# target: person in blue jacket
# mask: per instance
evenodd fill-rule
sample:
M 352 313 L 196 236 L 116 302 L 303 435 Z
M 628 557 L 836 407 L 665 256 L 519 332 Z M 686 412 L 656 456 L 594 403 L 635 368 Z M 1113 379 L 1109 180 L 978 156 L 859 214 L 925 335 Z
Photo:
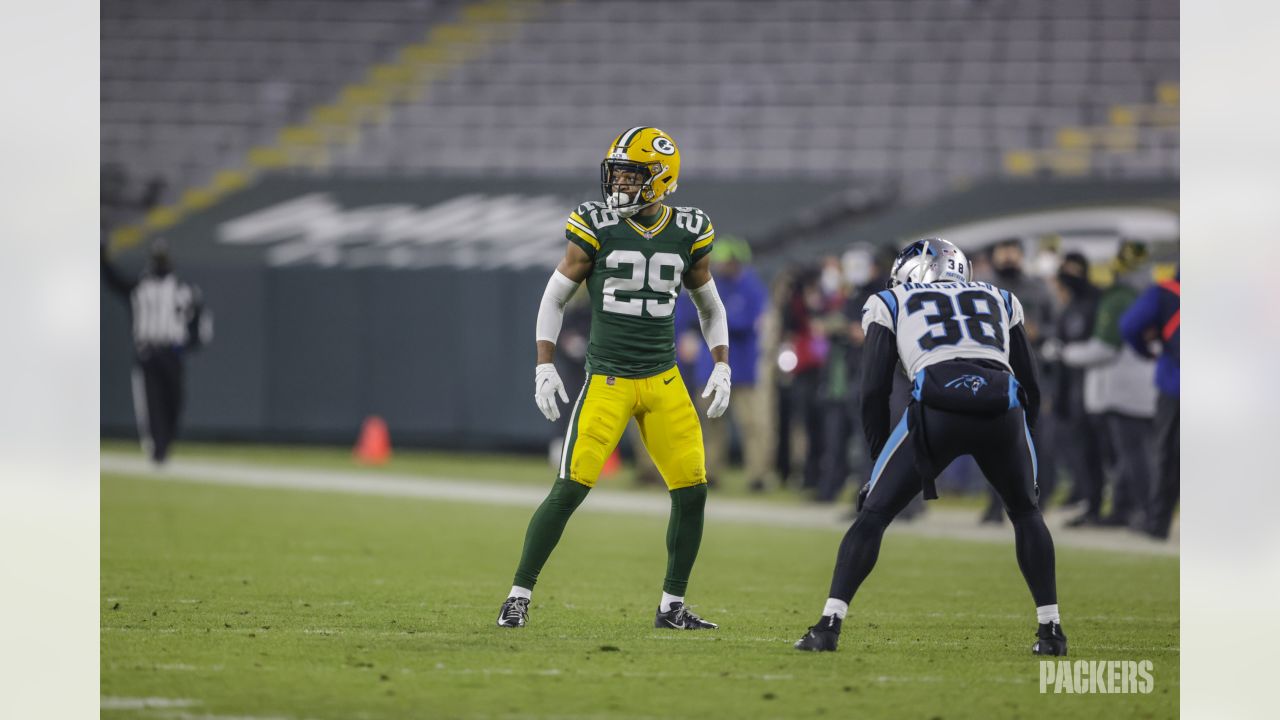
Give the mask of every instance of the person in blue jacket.
M 1121 317 L 1120 328 L 1123 339 L 1140 354 L 1150 358 L 1156 355 L 1151 346 L 1157 347 L 1155 382 L 1158 393 L 1155 420 L 1157 480 L 1153 485 L 1149 503 L 1147 533 L 1158 538 L 1168 538 L 1174 510 L 1179 498 L 1180 478 L 1179 428 L 1180 388 L 1180 274 L 1173 279 L 1157 283 L 1141 294 Z
M 764 490 L 769 471 L 771 442 L 764 396 L 757 383 L 760 357 L 759 325 L 768 305 L 768 290 L 750 265 L 752 256 L 750 246 L 742 238 L 721 234 L 712 249 L 711 260 L 720 296 L 725 307 L 729 333 L 729 363 L 733 379 L 734 401 L 725 417 L 705 420 L 703 426 L 708 478 L 713 481 L 722 478 L 727 467 L 730 441 L 729 414 L 736 425 L 742 450 L 748 487 L 754 491 Z M 698 314 L 687 294 L 681 294 L 676 305 L 677 355 L 683 366 L 693 371 L 685 375 L 699 388 L 710 376 L 714 363 L 701 338 Z M 695 395 L 694 400 L 702 407 L 709 401 Z

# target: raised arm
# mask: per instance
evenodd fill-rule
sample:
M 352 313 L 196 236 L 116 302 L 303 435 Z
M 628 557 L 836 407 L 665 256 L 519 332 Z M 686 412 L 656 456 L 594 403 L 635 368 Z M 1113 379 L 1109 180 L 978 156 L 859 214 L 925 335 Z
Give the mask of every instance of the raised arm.
M 105 243 L 100 246 L 100 264 L 103 277 L 108 287 L 127 301 L 138 283 L 124 278 L 110 261 L 108 257 L 107 247 Z

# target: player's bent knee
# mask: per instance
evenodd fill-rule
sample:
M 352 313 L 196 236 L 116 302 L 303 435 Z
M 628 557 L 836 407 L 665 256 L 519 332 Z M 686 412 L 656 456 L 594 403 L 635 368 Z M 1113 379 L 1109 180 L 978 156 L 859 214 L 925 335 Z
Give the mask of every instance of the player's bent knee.
M 692 453 L 682 458 L 674 472 L 670 473 L 664 472 L 663 476 L 669 490 L 674 490 L 706 483 L 705 459 L 701 453 Z
M 576 451 L 570 466 L 569 479 L 590 488 L 594 487 L 603 467 L 604 457 L 600 453 L 587 450 Z
M 682 508 L 690 510 L 702 510 L 705 506 L 707 495 L 707 484 L 704 482 L 683 487 L 671 489 L 672 497 L 680 504 Z
M 894 518 L 893 514 L 883 511 L 871 508 L 865 508 L 857 514 L 855 521 L 855 525 L 861 525 L 867 527 L 877 528 L 882 531 L 887 528 Z
M 546 500 L 549 504 L 558 509 L 573 513 L 585 498 L 591 486 L 572 479 L 558 478 Z
M 1006 513 L 1012 523 L 1017 524 L 1022 522 L 1035 521 L 1043 518 L 1040 511 L 1037 507 L 1033 506 L 1029 508 L 1022 508 L 1016 510 L 1006 507 Z
M 687 475 L 669 480 L 664 476 L 664 480 L 669 491 L 672 491 L 702 485 L 706 485 L 706 480 L 705 476 L 695 477 Z

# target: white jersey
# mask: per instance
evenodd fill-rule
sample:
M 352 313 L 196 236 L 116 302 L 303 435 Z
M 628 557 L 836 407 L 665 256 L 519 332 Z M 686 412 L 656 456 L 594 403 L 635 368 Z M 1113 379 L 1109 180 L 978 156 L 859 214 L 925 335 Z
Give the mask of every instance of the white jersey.
M 1011 371 L 1009 359 L 1010 329 L 1023 322 L 1023 309 L 1018 299 L 1011 293 L 984 282 L 944 282 L 927 284 L 905 283 L 879 293 L 868 299 L 862 311 L 862 326 L 865 333 L 874 322 L 894 332 L 901 362 L 909 378 L 915 378 L 919 371 L 938 362 L 955 359 L 988 359 L 998 361 Z
M 134 333 L 135 342 L 139 345 L 185 345 L 188 341 L 188 325 L 194 316 L 198 297 L 193 287 L 178 280 L 171 273 L 160 277 L 148 276 L 141 279 L 133 291 L 131 299 L 133 311 Z

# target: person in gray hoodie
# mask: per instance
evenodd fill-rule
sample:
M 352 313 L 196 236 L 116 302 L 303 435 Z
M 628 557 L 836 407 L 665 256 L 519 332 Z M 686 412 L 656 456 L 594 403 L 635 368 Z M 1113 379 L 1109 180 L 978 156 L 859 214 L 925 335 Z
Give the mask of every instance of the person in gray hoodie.
M 1124 239 L 1112 264 L 1116 281 L 1100 293 L 1093 335 L 1085 340 L 1065 344 L 1047 343 L 1041 352 L 1048 359 L 1060 359 L 1064 365 L 1084 369 L 1084 406 L 1093 421 L 1094 430 L 1115 450 L 1116 469 L 1110 513 L 1102 517 L 1093 503 L 1072 525 L 1128 525 L 1140 528 L 1151 478 L 1150 447 L 1156 404 L 1156 394 L 1153 382 L 1155 367 L 1151 360 L 1141 356 L 1125 343 L 1120 331 L 1120 317 L 1137 297 L 1143 279 L 1138 272 L 1147 256 L 1145 244 Z

